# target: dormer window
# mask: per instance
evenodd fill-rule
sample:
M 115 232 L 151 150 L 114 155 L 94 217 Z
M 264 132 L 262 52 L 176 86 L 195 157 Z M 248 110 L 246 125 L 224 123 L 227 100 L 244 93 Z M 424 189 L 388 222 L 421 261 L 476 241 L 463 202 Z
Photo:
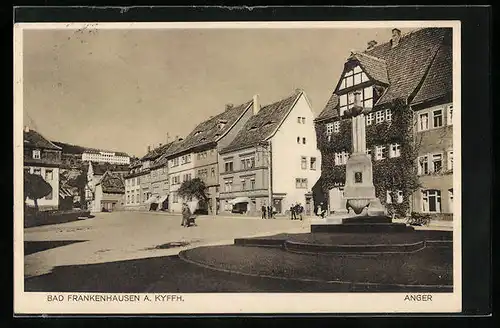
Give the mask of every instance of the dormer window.
M 358 65 L 353 68 L 345 73 L 343 78 L 339 87 L 339 91 L 340 90 L 347 88 L 369 81 L 368 77 L 367 76 Z
M 271 121 L 266 122 L 263 126 L 265 127 L 273 124 L 273 122 Z
M 252 126 L 247 130 L 252 131 L 257 129 L 257 127 L 256 126 Z
M 198 131 L 196 132 L 195 132 L 194 136 L 196 136 L 200 134 L 201 132 L 202 131 Z
M 33 150 L 32 155 L 33 159 L 39 159 L 41 158 L 41 154 L 40 150 Z

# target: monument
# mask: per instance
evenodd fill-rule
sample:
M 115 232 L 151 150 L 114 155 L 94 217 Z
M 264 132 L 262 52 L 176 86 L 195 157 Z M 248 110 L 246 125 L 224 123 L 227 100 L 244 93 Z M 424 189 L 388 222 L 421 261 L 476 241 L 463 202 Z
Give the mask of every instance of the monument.
M 387 211 L 376 196 L 373 181 L 373 172 L 371 158 L 366 152 L 366 125 L 365 116 L 371 109 L 362 107 L 360 98 L 361 93 L 358 91 L 354 93 L 354 106 L 347 111 L 347 115 L 351 117 L 352 121 L 352 153 L 346 164 L 346 178 L 344 192 L 344 196 L 347 202 L 347 207 L 351 209 L 356 215 L 369 216 L 377 216 L 386 215 Z

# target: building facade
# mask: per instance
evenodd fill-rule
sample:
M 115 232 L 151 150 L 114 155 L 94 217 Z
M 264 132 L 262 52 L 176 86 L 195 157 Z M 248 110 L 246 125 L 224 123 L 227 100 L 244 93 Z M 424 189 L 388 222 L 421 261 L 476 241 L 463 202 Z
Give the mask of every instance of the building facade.
M 124 206 L 124 197 L 125 193 L 124 180 L 123 175 L 106 171 L 105 173 L 97 184 L 95 190 L 95 198 L 93 212 L 110 212 L 114 211 L 123 210 Z
M 232 142 L 221 150 L 219 166 L 220 176 L 220 207 L 223 212 L 244 212 L 251 215 L 261 212 L 261 207 L 269 205 L 270 195 L 272 195 L 272 205 L 278 214 L 286 214 L 290 207 L 296 204 L 301 204 L 309 215 L 313 210 L 311 189 L 320 176 L 321 154 L 317 148 L 316 135 L 314 124 L 314 114 L 304 91 L 297 89 L 294 94 L 277 102 L 261 107 L 254 99 L 253 106 L 253 115 L 242 128 Z
M 352 149 L 351 123 L 349 118 L 344 115 L 346 110 L 352 107 L 357 97 L 365 110 L 367 153 L 372 157 L 374 180 L 377 196 L 388 208 L 390 212 L 398 216 L 406 216 L 412 212 L 433 213 L 443 218 L 443 213 L 451 217 L 453 193 L 452 177 L 453 155 L 452 128 L 452 62 L 451 29 L 443 28 L 424 28 L 404 35 L 397 29 L 392 29 L 392 37 L 388 42 L 378 45 L 373 40 L 365 51 L 351 53 L 330 99 L 316 121 L 316 130 L 323 161 L 321 179 L 315 187 L 315 203 L 325 202 L 331 212 L 345 212 L 346 200 L 342 197 L 345 178 L 345 165 Z
M 86 149 L 82 154 L 82 161 L 98 162 L 127 165 L 130 164 L 130 156 L 125 153 L 121 152 L 117 152 L 107 151 L 95 149 Z
M 205 184 L 207 188 L 206 193 L 209 199 L 207 204 L 198 199 L 198 210 L 210 214 L 218 214 L 219 183 L 218 174 L 218 149 L 230 143 L 240 129 L 252 115 L 252 101 L 237 106 L 227 105 L 225 111 L 199 124 L 193 130 L 184 140 L 174 147 L 168 152 L 170 189 L 170 200 L 171 210 L 175 212 L 181 212 L 182 202 L 192 200 L 179 197 L 178 190 L 182 182 L 190 180 L 194 178 L 200 178 Z
M 24 147 L 23 145 L 24 157 L 24 173 L 36 174 L 42 176 L 46 182 L 48 182 L 52 188 L 52 192 L 48 195 L 36 201 L 40 210 L 51 209 L 58 209 L 59 205 L 59 172 L 61 164 L 61 148 L 55 145 L 39 133 L 25 126 L 23 135 Z M 34 200 L 28 198 L 25 203 L 29 206 L 34 206 Z

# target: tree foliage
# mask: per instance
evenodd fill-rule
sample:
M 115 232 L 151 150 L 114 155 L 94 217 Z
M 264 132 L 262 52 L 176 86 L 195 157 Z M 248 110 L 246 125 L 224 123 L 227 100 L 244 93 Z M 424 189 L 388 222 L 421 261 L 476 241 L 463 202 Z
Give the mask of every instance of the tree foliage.
M 208 201 L 207 190 L 206 184 L 199 178 L 195 178 L 190 180 L 189 180 L 182 183 L 178 190 L 178 195 L 184 198 L 195 198 L 199 200 L 204 202 Z
M 35 205 L 35 209 L 38 210 L 38 200 L 48 195 L 52 192 L 52 188 L 50 184 L 45 181 L 40 175 L 35 174 L 25 173 L 24 176 L 24 193 L 25 201 L 27 197 L 28 198 L 34 200 Z

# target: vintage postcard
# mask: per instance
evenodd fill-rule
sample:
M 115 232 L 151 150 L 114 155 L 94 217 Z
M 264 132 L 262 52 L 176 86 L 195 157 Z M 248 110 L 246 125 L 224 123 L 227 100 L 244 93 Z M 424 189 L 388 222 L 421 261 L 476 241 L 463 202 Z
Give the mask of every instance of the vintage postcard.
M 348 22 L 76 23 L 19 23 L 14 26 L 15 77 L 14 140 L 15 225 L 14 238 L 15 314 L 162 314 L 259 313 L 455 313 L 461 311 L 461 242 L 460 21 L 358 21 Z

